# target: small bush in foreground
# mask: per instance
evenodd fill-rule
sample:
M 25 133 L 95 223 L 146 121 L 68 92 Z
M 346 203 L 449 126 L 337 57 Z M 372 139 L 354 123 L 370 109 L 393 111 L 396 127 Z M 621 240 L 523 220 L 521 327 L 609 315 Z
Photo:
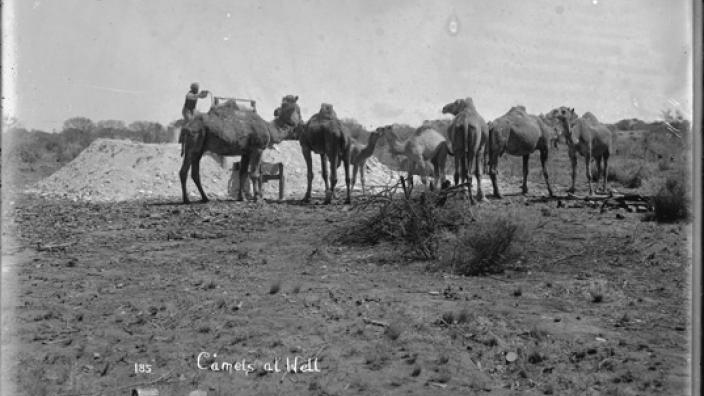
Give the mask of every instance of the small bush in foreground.
M 687 194 L 687 189 L 685 185 L 685 181 L 683 174 L 678 176 L 670 177 L 667 179 L 665 184 L 653 198 L 654 219 L 659 222 L 674 222 L 688 219 L 689 215 L 689 202 Z
M 507 218 L 497 218 L 473 223 L 465 227 L 456 242 L 453 255 L 448 265 L 452 268 L 454 273 L 471 276 L 500 273 L 504 271 L 504 266 L 507 261 L 509 249 L 517 234 L 518 225 Z

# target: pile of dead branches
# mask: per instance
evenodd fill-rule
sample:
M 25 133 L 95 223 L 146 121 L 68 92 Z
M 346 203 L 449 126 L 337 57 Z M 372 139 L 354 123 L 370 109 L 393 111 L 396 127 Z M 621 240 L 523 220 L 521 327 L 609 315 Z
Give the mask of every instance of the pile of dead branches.
M 441 230 L 455 231 L 472 220 L 472 216 L 466 201 L 449 200 L 450 197 L 462 192 L 464 184 L 438 191 L 425 191 L 418 194 L 413 194 L 413 188 L 407 185 L 403 177 L 399 183 L 371 196 L 359 200 L 355 206 L 355 211 L 347 226 L 341 228 L 342 234 L 336 237 L 336 242 L 346 244 L 375 244 L 381 241 L 399 242 L 404 244 L 413 255 L 426 259 L 434 259 L 438 257 L 440 234 Z

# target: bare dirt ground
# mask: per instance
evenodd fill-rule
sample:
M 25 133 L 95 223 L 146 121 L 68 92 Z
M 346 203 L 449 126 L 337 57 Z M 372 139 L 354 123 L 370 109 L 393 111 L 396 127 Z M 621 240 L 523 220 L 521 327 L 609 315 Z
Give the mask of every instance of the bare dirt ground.
M 4 324 L 12 343 L 3 338 L 3 352 L 16 352 L 10 367 L 18 395 L 128 394 L 134 388 L 157 388 L 162 395 L 185 395 L 198 388 L 210 395 L 251 394 L 371 395 L 392 394 L 550 394 L 675 395 L 688 393 L 689 266 L 686 224 L 665 225 L 641 221 L 642 214 L 588 207 L 558 207 L 558 200 L 541 200 L 544 189 L 537 167 L 532 168 L 531 196 L 519 196 L 516 180 L 504 188 L 505 200 L 488 200 L 472 208 L 478 218 L 507 212 L 519 219 L 523 230 L 505 274 L 480 277 L 460 277 L 443 270 L 430 270 L 436 263 L 409 258 L 402 247 L 385 243 L 369 246 L 346 246 L 332 240 L 360 214 L 348 206 L 299 205 L 295 200 L 265 203 L 240 203 L 226 200 L 183 206 L 172 200 L 89 203 L 56 200 L 21 194 L 5 200 L 3 247 L 3 278 L 15 279 L 10 288 L 3 282 Z M 320 372 L 286 373 L 286 363 L 298 357 Z M 232 370 L 213 371 L 225 363 L 232 363 Z M 556 188 L 563 194 L 566 178 Z

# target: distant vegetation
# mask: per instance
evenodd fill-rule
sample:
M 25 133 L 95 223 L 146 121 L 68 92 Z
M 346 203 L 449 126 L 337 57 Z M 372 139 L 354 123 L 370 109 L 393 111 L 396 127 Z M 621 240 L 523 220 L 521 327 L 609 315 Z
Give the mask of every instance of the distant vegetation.
M 138 142 L 151 143 L 161 143 L 174 142 L 176 138 L 176 129 L 180 127 L 181 121 L 174 121 L 166 127 L 157 122 L 137 121 L 126 125 L 123 121 L 113 120 L 107 120 L 95 122 L 85 117 L 74 117 L 65 121 L 62 130 L 57 133 L 50 133 L 39 130 L 28 130 L 12 122 L 3 134 L 3 138 L 9 146 L 4 149 L 11 160 L 30 165 L 40 161 L 64 163 L 71 161 L 85 148 L 98 138 L 125 139 Z
M 139 121 L 128 124 L 118 120 L 104 120 L 96 122 L 84 117 L 74 117 L 65 121 L 60 132 L 52 133 L 34 129 L 28 130 L 19 125 L 16 120 L 4 120 L 4 132 L 2 138 L 6 141 L 5 154 L 11 161 L 30 166 L 36 163 L 51 163 L 60 165 L 70 161 L 74 158 L 96 138 L 126 139 L 137 142 L 150 143 L 175 143 L 182 120 L 173 121 L 166 127 L 157 122 Z M 645 160 L 655 163 L 661 168 L 670 166 L 674 156 L 680 156 L 681 150 L 690 144 L 690 123 L 680 112 L 662 111 L 662 121 L 648 122 L 636 119 L 625 119 L 609 125 L 612 129 L 621 131 L 615 142 L 615 152 L 613 158 L 614 172 L 618 166 L 619 158 L 627 162 L 632 159 Z M 402 139 L 409 138 L 419 127 L 432 127 L 445 135 L 450 122 L 449 118 L 441 120 L 427 120 L 420 126 L 412 126 L 405 124 L 395 124 L 394 132 Z M 639 180 L 652 169 L 642 170 L 640 164 L 630 163 L 624 165 L 620 173 L 611 176 L 630 185 L 637 185 Z M 343 119 L 342 123 L 354 139 L 365 144 L 371 131 L 366 129 L 354 119 Z M 399 158 L 394 158 L 384 147 L 386 142 L 380 141 L 376 153 L 381 162 L 393 169 L 400 170 Z M 448 161 L 448 171 L 452 172 L 452 161 Z

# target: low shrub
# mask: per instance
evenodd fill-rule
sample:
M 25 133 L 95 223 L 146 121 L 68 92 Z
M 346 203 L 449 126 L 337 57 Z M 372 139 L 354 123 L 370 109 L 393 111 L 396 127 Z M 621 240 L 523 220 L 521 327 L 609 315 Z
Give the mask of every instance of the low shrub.
M 677 174 L 666 179 L 665 184 L 652 199 L 654 220 L 667 223 L 689 219 L 689 198 L 685 182 L 684 171 Z
M 518 225 L 508 218 L 494 218 L 476 222 L 466 226 L 457 239 L 453 254 L 448 265 L 452 268 L 453 272 L 461 275 L 474 276 L 488 274 L 502 273 L 509 257 L 509 248 L 517 235 Z

